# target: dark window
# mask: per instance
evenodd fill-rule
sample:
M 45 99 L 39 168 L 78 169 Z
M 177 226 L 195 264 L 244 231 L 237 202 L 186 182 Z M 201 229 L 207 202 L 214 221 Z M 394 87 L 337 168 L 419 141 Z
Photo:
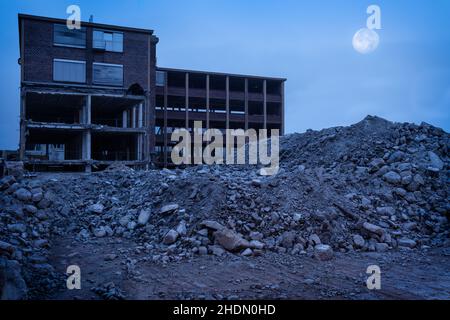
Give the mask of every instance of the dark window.
M 114 64 L 94 63 L 93 66 L 93 80 L 94 84 L 107 85 L 119 86 L 123 86 L 123 66 Z
M 166 80 L 166 73 L 162 71 L 156 71 L 156 85 L 159 86 L 165 86 Z
M 84 61 L 80 61 L 57 59 L 53 59 L 53 81 L 69 82 L 86 83 L 86 64 Z
M 57 45 L 74 47 L 81 48 L 86 48 L 86 29 L 84 26 L 80 29 L 76 29 L 70 30 L 66 25 L 58 24 L 54 24 L 54 44 Z
M 123 52 L 123 33 L 118 32 L 98 30 L 93 30 L 93 48 L 107 51 L 118 52 Z

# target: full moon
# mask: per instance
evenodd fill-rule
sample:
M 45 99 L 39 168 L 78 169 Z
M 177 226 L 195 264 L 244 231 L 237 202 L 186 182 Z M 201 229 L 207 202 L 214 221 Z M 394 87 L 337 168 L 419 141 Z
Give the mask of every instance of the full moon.
M 356 32 L 354 36 L 352 41 L 354 49 L 358 52 L 362 54 L 367 54 L 372 52 L 378 47 L 380 40 L 378 35 L 374 30 L 366 29 L 368 28 L 363 28 Z

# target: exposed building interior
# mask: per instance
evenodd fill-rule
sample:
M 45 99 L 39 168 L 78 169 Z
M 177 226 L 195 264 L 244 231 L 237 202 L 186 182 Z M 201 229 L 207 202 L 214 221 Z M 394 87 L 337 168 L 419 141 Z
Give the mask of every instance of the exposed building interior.
M 19 159 L 31 170 L 97 170 L 117 162 L 137 168 L 147 168 L 152 164 L 162 167 L 172 166 L 170 154 L 177 141 L 171 142 L 171 134 L 175 129 L 184 128 L 193 134 L 194 122 L 201 122 L 203 131 L 214 128 L 223 132 L 227 129 L 278 129 L 283 135 L 284 101 L 284 83 L 286 79 L 166 68 L 157 68 L 156 63 L 156 46 L 159 40 L 151 30 L 84 22 L 81 29 L 67 29 L 65 20 L 52 18 L 18 14 L 21 76 L 20 135 Z
M 161 166 L 171 166 L 170 153 L 176 142 L 171 142 L 171 134 L 175 128 L 185 128 L 192 132 L 194 125 L 194 121 L 202 121 L 204 130 L 211 128 L 222 130 L 229 129 L 270 129 L 278 129 L 283 135 L 284 99 L 284 79 L 213 73 L 185 70 L 162 68 L 158 68 L 156 86 L 156 109 L 155 132 L 156 136 L 155 151 L 155 162 Z
M 82 169 L 90 170 L 102 167 L 116 161 L 137 165 L 145 159 L 144 139 L 146 132 L 144 121 L 144 99 L 138 97 L 120 96 L 108 94 L 84 94 L 69 92 L 52 91 L 48 89 L 44 91 L 25 91 L 23 96 L 26 142 L 24 146 L 24 161 L 31 169 L 41 169 L 47 167 L 53 171 L 57 168 L 77 170 Z

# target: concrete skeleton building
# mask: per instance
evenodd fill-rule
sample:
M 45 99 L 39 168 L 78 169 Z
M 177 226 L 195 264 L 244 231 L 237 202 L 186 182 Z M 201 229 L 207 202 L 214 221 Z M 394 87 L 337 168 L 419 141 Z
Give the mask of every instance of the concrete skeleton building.
M 20 130 L 19 157 L 30 170 L 56 169 L 76 169 L 83 170 L 100 169 L 117 162 L 142 169 L 152 163 L 162 166 L 170 166 L 170 151 L 175 143 L 171 142 L 170 135 L 175 128 L 185 128 L 192 131 L 194 121 L 202 121 L 206 128 L 229 129 L 279 129 L 284 132 L 284 79 L 156 67 L 156 46 L 159 40 L 151 30 L 83 22 L 80 30 L 67 28 L 66 20 L 18 14 L 19 25 L 21 81 Z

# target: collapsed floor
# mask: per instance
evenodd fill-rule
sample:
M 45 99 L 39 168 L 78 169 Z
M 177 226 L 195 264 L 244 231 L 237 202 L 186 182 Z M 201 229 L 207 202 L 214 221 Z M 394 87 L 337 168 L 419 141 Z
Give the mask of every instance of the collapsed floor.
M 355 125 L 289 135 L 281 139 L 281 170 L 276 176 L 260 177 L 255 166 L 200 166 L 174 170 L 135 171 L 119 166 L 94 174 L 44 174 L 32 179 L 7 177 L 0 181 L 0 283 L 3 298 L 94 298 L 115 299 L 202 298 L 225 299 L 248 298 L 444 298 L 450 296 L 449 221 L 449 158 L 450 134 L 427 124 L 416 125 L 392 123 L 377 117 L 368 117 Z M 368 262 L 390 266 L 391 270 L 416 271 L 415 282 L 403 287 L 403 293 L 369 294 L 361 277 Z M 66 290 L 65 267 L 75 263 L 88 272 L 82 278 L 83 290 L 79 292 Z M 268 271 L 297 274 L 291 280 L 299 286 L 287 288 L 285 280 L 275 275 L 264 279 Z M 244 270 L 239 281 L 239 267 L 263 270 L 260 281 L 251 278 L 252 271 Z M 208 266 L 223 271 L 222 275 L 209 272 L 209 280 L 202 284 L 202 276 Z M 176 274 L 185 270 L 186 280 L 174 275 L 170 291 L 156 285 L 169 286 L 168 274 Z M 331 268 L 337 272 L 332 280 L 325 273 Z M 302 286 L 312 286 L 314 290 L 306 292 Z M 430 265 L 434 268 L 435 275 L 429 275 Z M 390 274 L 391 284 L 395 283 L 395 275 Z M 196 289 L 192 289 L 192 283 L 200 283 Z

